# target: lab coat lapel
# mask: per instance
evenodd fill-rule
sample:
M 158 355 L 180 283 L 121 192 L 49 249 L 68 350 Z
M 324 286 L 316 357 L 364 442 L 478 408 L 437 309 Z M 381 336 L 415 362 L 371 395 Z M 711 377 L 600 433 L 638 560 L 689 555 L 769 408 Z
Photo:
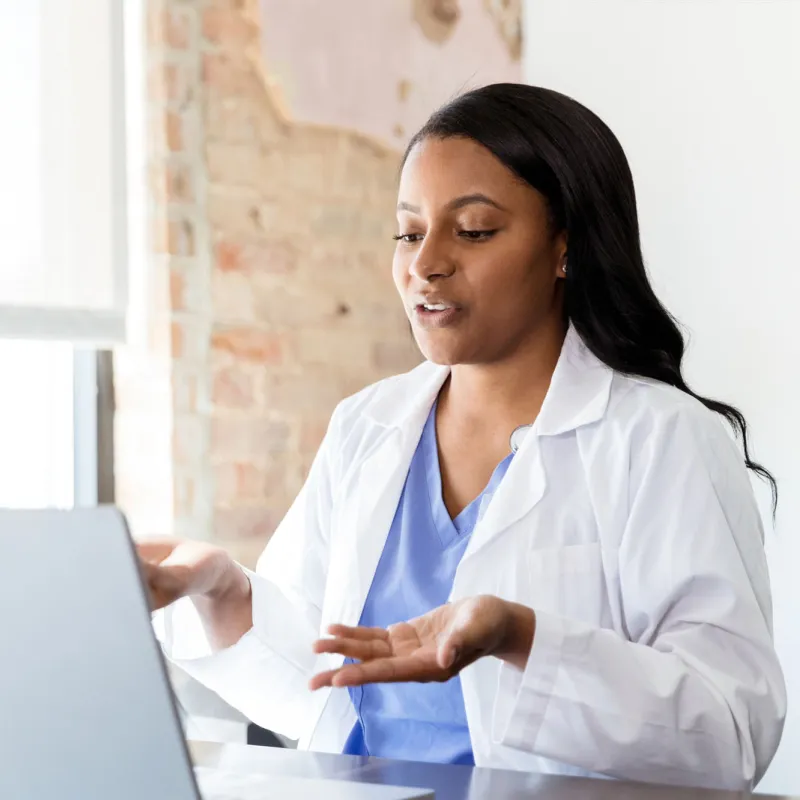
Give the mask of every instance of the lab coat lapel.
M 495 494 L 490 502 L 485 515 L 473 532 L 469 544 L 462 561 L 466 561 L 483 550 L 487 545 L 533 509 L 543 496 L 547 486 L 547 480 L 540 452 L 540 443 L 537 437 L 531 432 L 516 455 Z
M 516 455 L 489 505 L 485 515 L 474 531 L 462 562 L 473 557 L 531 511 L 543 497 L 547 489 L 548 479 L 542 454 L 543 440 L 547 437 L 563 435 L 600 420 L 606 412 L 613 374 L 612 370 L 597 359 L 582 342 L 574 328 L 570 326 L 540 414 Z M 558 479 L 570 479 L 567 475 Z

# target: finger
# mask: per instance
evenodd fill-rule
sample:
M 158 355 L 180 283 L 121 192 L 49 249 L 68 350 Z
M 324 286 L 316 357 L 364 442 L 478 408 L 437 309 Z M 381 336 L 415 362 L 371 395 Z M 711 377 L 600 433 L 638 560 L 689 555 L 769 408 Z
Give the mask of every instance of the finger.
M 169 605 L 172 601 L 160 592 L 148 588 L 149 607 L 151 612 L 159 611 Z
M 343 667 L 331 678 L 331 685 L 335 687 L 348 687 L 374 683 L 419 682 L 442 681 L 448 679 L 450 675 L 439 667 L 434 659 L 422 659 L 417 656 L 384 658 Z
M 139 566 L 140 570 L 145 580 L 149 582 L 156 577 L 159 568 L 157 565 L 149 561 L 139 560 Z
M 136 549 L 139 556 L 142 560 L 151 563 L 159 563 L 169 556 L 175 547 L 175 543 L 167 541 L 150 541 L 146 542 L 141 542 L 136 544 Z
M 144 584 L 146 585 L 151 611 L 156 611 L 172 603 L 180 597 L 179 585 L 172 576 L 159 565 L 143 561 L 139 562 Z
M 309 683 L 309 688 L 311 691 L 315 691 L 321 688 L 333 686 L 332 679 L 339 671 L 339 669 L 333 669 L 318 674 L 312 677 Z
M 387 630 L 383 628 L 373 627 L 354 627 L 337 624 L 333 624 L 328 627 L 328 633 L 335 637 L 360 640 L 388 640 L 389 634 Z
M 144 583 L 150 611 L 153 612 L 160 610 L 172 602 L 171 598 L 163 591 L 157 582 L 146 579 Z
M 148 584 L 163 590 L 166 589 L 172 590 L 176 588 L 176 583 L 173 573 L 159 564 L 145 561 L 139 561 L 140 569 L 144 578 Z
M 332 639 L 321 639 L 314 643 L 313 651 L 318 654 L 327 653 L 338 654 L 361 661 L 391 656 L 391 648 L 387 640 L 363 640 L 334 638 Z

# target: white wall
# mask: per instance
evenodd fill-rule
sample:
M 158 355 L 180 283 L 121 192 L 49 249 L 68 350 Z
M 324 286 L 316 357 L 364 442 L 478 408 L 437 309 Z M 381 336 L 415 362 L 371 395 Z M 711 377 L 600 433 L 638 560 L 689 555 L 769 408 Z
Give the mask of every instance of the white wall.
M 618 134 L 631 161 L 639 196 L 644 250 L 656 288 L 667 305 L 691 330 L 693 342 L 687 362 L 687 374 L 697 390 L 739 405 L 751 425 L 755 455 L 779 477 L 781 495 L 776 531 L 767 533 L 774 594 L 776 639 L 790 691 L 790 714 L 781 748 L 759 791 L 800 793 L 800 0 L 526 0 L 526 75 L 529 82 L 563 91 L 593 108 Z M 767 493 L 758 490 L 768 520 Z

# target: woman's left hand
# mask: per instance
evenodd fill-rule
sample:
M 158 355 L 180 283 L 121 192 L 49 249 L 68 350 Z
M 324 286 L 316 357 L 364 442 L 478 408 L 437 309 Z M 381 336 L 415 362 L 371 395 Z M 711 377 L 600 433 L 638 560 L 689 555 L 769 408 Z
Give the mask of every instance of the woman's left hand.
M 318 674 L 309 682 L 312 691 L 326 686 L 343 687 L 382 682 L 444 682 L 472 663 L 483 656 L 495 656 L 524 669 L 533 641 L 535 626 L 535 614 L 531 609 L 487 595 L 462 600 L 439 607 L 420 617 L 385 629 L 332 625 L 329 629 L 332 638 L 320 639 L 314 645 L 315 653 L 336 653 L 359 662 Z

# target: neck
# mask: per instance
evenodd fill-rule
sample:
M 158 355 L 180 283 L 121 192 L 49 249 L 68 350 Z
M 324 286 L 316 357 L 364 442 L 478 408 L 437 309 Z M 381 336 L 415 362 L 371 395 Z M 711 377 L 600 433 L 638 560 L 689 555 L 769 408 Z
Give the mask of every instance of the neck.
M 532 423 L 537 417 L 549 388 L 552 376 L 561 353 L 566 331 L 561 325 L 544 327 L 507 358 L 490 364 L 457 365 L 452 368 L 450 378 L 440 397 L 439 406 L 442 411 L 480 427 L 487 424 L 509 427 Z

